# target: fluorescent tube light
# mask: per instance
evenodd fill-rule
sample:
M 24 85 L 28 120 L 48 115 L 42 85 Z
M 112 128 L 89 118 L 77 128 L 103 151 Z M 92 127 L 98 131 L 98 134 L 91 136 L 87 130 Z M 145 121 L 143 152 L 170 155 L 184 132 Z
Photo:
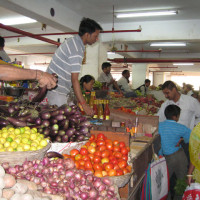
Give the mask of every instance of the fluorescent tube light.
M 119 18 L 123 18 L 136 17 L 140 17 L 155 16 L 170 15 L 174 15 L 178 13 L 178 11 L 174 10 L 164 10 L 162 11 L 152 11 L 142 12 L 126 13 L 120 13 L 116 14 L 116 17 Z
M 157 42 L 159 43 L 151 43 L 150 46 L 186 46 L 186 43 L 180 42 L 163 42 L 161 43 Z
M 37 22 L 36 20 L 23 16 L 24 17 L 20 17 L 10 18 L 0 19 L 0 23 L 4 24 L 5 25 L 15 25 L 24 24 Z
M 173 63 L 173 65 L 194 65 L 194 63 Z
M 110 51 L 108 52 L 107 53 L 107 54 L 112 55 L 116 54 L 115 53 L 115 52 Z

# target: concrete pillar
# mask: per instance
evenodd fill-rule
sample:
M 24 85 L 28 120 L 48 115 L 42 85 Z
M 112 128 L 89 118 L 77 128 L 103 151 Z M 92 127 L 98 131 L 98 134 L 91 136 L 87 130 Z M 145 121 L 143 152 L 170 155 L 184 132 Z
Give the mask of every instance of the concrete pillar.
M 140 64 L 133 64 L 132 67 L 132 86 L 134 89 L 138 87 L 143 84 L 144 84 L 145 78 L 146 80 L 147 64 L 143 63 L 138 63 Z
M 165 80 L 164 79 L 164 73 L 162 72 L 153 72 L 153 84 L 154 86 L 158 86 L 159 84 L 163 84 Z

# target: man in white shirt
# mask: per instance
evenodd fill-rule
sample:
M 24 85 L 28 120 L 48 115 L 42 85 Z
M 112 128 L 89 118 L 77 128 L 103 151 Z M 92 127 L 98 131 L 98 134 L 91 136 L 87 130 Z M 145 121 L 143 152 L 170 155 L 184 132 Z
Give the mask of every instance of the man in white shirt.
M 103 71 L 98 78 L 98 81 L 104 84 L 106 84 L 107 88 L 108 86 L 109 91 L 113 91 L 113 85 L 121 94 L 122 92 L 117 83 L 113 78 L 110 72 L 111 70 L 111 64 L 108 62 L 104 62 L 102 65 L 102 71 Z
M 149 79 L 145 79 L 145 80 L 144 84 L 140 86 L 137 88 L 135 89 L 137 90 L 144 96 L 146 96 L 148 94 L 148 90 L 151 82 Z
M 165 101 L 162 105 L 158 113 L 160 123 L 161 122 L 165 120 L 166 120 L 164 113 L 165 108 L 169 105 L 172 104 L 174 104 L 180 107 L 181 109 L 180 117 L 178 123 L 182 124 L 186 126 L 192 130 L 196 124 L 195 121 L 200 121 L 200 106 L 198 100 L 190 96 L 182 94 L 179 93 L 175 84 L 171 81 L 166 81 L 162 86 L 162 90 L 165 96 L 168 100 Z
M 124 93 L 125 97 L 137 97 L 137 96 L 133 90 L 131 88 L 129 84 L 129 80 L 130 74 L 129 70 L 124 70 L 122 73 L 122 77 L 117 81 L 118 85 Z
M 11 62 L 11 60 L 9 56 L 7 54 L 4 49 L 5 43 L 5 42 L 4 38 L 0 36 L 0 59 L 6 62 Z

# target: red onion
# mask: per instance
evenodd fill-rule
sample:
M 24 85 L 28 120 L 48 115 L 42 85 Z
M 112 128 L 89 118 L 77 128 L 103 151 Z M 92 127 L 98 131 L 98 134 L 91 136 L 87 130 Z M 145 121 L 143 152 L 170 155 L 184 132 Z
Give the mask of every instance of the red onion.
M 82 200 L 84 200 L 88 199 L 88 193 L 84 192 L 81 192 L 80 196 Z
M 96 198 L 98 194 L 99 193 L 95 190 L 97 189 L 92 188 L 89 192 L 89 197 L 92 198 Z
M 104 190 L 100 192 L 100 194 L 102 197 L 106 197 L 107 196 L 107 192 L 108 191 Z
M 76 173 L 74 176 L 76 180 L 81 180 L 81 176 L 82 177 L 80 173 Z
M 65 161 L 63 162 L 67 169 L 73 169 L 75 166 L 75 164 L 72 159 L 68 158 L 63 160 Z
M 28 174 L 25 176 L 25 180 L 26 179 L 30 181 L 31 177 L 31 176 L 32 175 Z
M 109 186 L 108 190 L 114 192 L 115 192 L 115 188 L 114 185 L 110 185 L 112 186 Z
M 45 157 L 42 161 L 42 165 L 45 166 L 49 164 L 49 158 Z
M 35 163 L 39 165 L 41 162 L 41 161 L 37 159 L 36 158 Z
M 16 174 L 16 169 L 14 167 L 10 167 L 8 170 L 9 174 Z
M 100 196 L 95 199 L 97 200 L 103 200 L 105 199 L 101 196 Z
M 43 174 L 48 174 L 49 173 L 49 169 L 48 168 L 44 168 L 42 171 Z
M 10 163 L 6 162 L 2 164 L 2 166 L 5 170 L 9 168 L 9 164 Z
M 36 177 L 35 176 L 34 181 L 38 186 L 40 183 L 40 178 Z
M 100 192 L 104 190 L 106 190 L 106 186 L 103 184 L 101 184 L 98 188 L 99 193 Z
M 103 177 L 102 180 L 103 183 L 109 186 L 111 186 L 113 183 L 111 179 L 107 177 Z
M 66 177 L 70 177 L 74 176 L 74 172 L 71 170 L 67 170 L 65 174 Z
M 93 182 L 94 187 L 97 189 L 102 185 L 102 182 L 99 180 L 97 180 Z
M 110 191 L 106 191 L 108 192 L 106 193 L 112 197 L 114 196 L 114 192 Z
M 70 188 L 73 189 L 75 188 L 75 186 L 73 182 L 72 181 L 69 185 Z
M 46 188 L 48 185 L 48 183 L 44 181 L 43 181 L 40 183 L 43 188 Z
M 87 178 L 86 179 L 90 182 L 92 182 L 94 180 L 94 176 L 92 175 L 87 175 Z
M 57 182 L 51 182 L 51 186 L 56 187 L 58 186 Z

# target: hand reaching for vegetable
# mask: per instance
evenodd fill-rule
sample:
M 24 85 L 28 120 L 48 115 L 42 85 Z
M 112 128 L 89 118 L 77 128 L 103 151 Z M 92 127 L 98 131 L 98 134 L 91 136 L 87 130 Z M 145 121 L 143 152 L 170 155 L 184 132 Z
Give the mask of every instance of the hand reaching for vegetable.
M 84 112 L 85 110 L 86 115 L 93 116 L 94 114 L 93 109 L 91 109 L 89 105 L 85 104 L 82 105 Z
M 43 71 L 36 70 L 36 80 L 38 80 L 40 88 L 41 87 L 47 86 L 47 89 L 51 89 L 55 87 L 56 87 L 57 78 L 53 75 L 46 72 L 41 72 Z

